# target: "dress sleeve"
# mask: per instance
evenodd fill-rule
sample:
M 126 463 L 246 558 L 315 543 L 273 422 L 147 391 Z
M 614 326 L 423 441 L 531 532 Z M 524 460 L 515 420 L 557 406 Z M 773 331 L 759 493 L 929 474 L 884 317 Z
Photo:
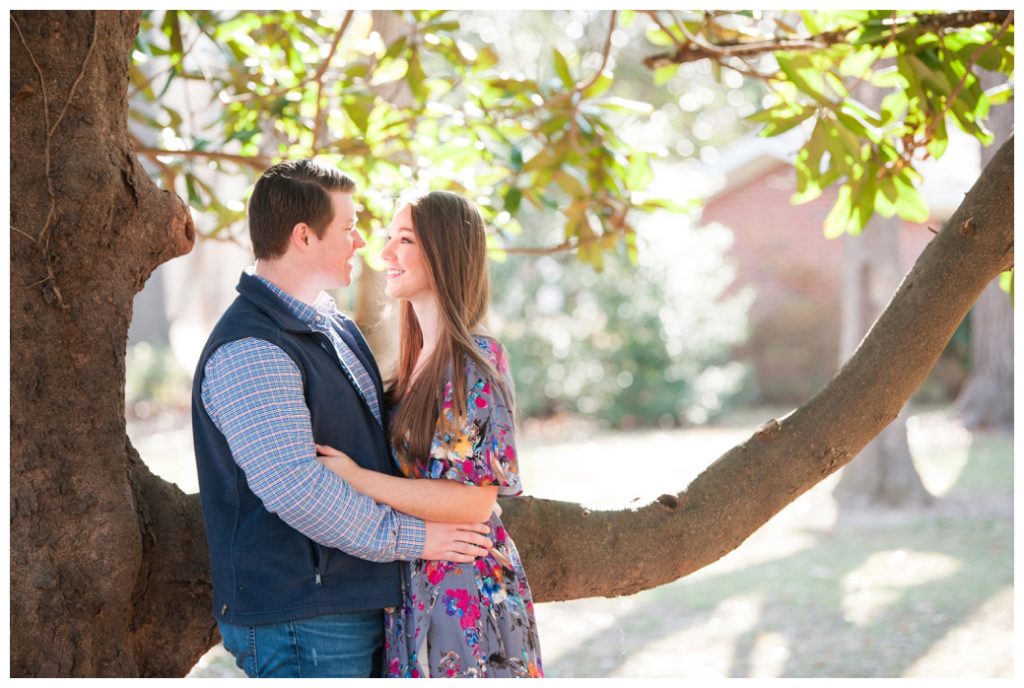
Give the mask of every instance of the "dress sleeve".
M 464 484 L 478 486 L 499 486 L 498 495 L 504 497 L 519 496 L 522 492 L 514 434 L 514 425 L 510 401 L 498 386 L 493 383 L 471 363 L 467 368 L 467 415 L 462 423 L 455 417 L 451 401 L 452 387 L 449 382 L 445 395 L 445 402 L 431 448 L 430 477 L 451 479 Z M 490 341 L 487 352 L 511 393 L 512 382 L 504 352 L 497 342 Z

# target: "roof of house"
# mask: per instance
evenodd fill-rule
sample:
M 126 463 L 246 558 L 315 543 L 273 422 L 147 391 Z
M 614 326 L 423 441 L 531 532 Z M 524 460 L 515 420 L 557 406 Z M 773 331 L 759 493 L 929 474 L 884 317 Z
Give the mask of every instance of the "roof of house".
M 805 128 L 797 127 L 774 137 L 761 137 L 754 134 L 742 138 L 722 150 L 718 159 L 712 164 L 702 164 L 694 171 L 695 177 L 703 179 L 707 200 L 743 186 L 781 163 L 791 165 L 810 133 Z M 938 160 L 930 159 L 919 163 L 917 167 L 923 178 L 921 191 L 934 217 L 948 217 L 958 206 L 980 173 L 980 144 L 975 138 L 952 126 L 948 128 L 949 144 L 944 155 Z

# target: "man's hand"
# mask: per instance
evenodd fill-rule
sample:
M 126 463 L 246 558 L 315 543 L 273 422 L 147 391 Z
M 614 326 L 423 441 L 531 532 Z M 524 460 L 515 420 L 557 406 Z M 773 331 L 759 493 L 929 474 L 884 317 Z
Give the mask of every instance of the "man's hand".
M 484 523 L 462 524 L 441 523 L 425 521 L 425 542 L 421 558 L 427 560 L 440 560 L 464 563 L 469 563 L 480 557 L 484 556 L 493 545 L 492 541 L 485 536 L 491 529 Z

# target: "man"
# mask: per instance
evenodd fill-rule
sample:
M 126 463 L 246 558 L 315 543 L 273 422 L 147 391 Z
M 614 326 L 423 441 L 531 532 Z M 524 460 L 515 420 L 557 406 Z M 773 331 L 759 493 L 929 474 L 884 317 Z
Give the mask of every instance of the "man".
M 346 286 L 351 282 L 352 257 L 365 243 L 355 226 L 354 181 L 341 173 L 306 160 L 281 163 L 267 170 L 255 186 L 249 204 L 249 230 L 257 263 L 254 274 L 243 273 L 237 288 L 239 295 L 215 327 L 200 357 L 193 384 L 193 433 L 213 583 L 214 613 L 226 646 L 248 676 L 376 676 L 383 635 L 383 608 L 401 602 L 400 560 L 431 559 L 471 562 L 491 545 L 485 524 L 428 524 L 375 503 L 317 462 L 315 442 L 337 447 L 369 469 L 392 472 L 382 407 L 383 391 L 379 372 L 362 334 L 322 290 Z

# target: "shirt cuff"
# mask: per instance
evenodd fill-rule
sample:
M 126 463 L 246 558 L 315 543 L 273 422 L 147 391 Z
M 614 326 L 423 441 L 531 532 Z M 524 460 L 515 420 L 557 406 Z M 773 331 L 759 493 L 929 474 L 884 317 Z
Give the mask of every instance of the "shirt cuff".
M 425 544 L 425 523 L 419 519 L 400 512 L 395 512 L 397 528 L 395 554 L 396 560 L 411 561 L 421 558 Z

